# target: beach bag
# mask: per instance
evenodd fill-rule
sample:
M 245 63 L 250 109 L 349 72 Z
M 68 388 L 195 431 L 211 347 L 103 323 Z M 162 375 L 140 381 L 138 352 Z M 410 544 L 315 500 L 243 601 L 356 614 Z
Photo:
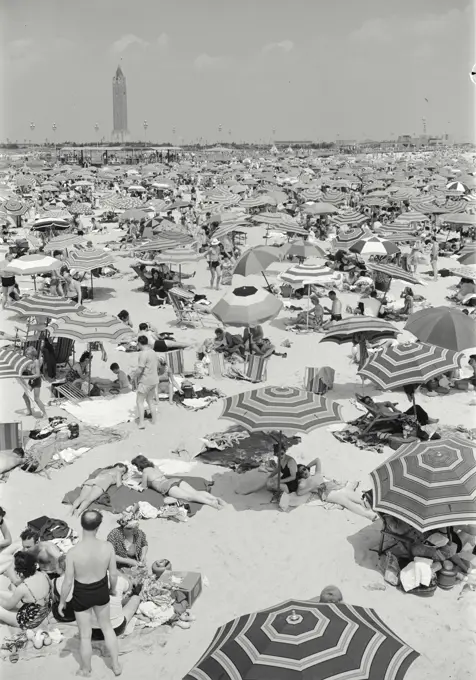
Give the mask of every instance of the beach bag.
M 396 557 L 391 552 L 387 552 L 384 561 L 383 566 L 384 580 L 391 585 L 396 586 L 399 584 L 399 579 L 400 569 L 398 561 Z
M 181 387 L 183 394 L 184 398 L 187 399 L 192 399 L 194 395 L 194 389 L 193 384 L 188 381 L 183 381 Z

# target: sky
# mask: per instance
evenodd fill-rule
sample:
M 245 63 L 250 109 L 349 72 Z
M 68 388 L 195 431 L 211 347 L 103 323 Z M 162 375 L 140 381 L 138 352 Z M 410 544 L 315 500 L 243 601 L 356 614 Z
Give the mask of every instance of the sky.
M 475 39 L 475 0 L 241 0 L 0 0 L 0 140 L 65 141 L 111 140 L 112 125 L 112 78 L 119 63 L 127 79 L 129 132 L 132 140 L 144 141 L 143 120 L 148 120 L 147 140 L 172 143 L 291 140 L 384 139 L 421 132 L 426 117 L 428 134 L 448 134 L 460 141 L 475 140 L 475 86 L 468 77 L 476 61 Z

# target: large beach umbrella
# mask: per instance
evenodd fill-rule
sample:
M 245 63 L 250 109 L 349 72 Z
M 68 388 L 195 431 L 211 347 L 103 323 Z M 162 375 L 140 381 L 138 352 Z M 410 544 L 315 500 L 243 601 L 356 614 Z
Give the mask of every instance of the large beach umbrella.
M 321 215 L 334 214 L 338 212 L 337 208 L 329 203 L 322 202 L 318 202 L 310 205 L 306 205 L 302 206 L 302 212 L 306 214 L 317 215 Z M 306 194 L 305 190 L 302 195 Z M 305 200 L 311 200 L 310 198 Z
M 131 328 L 118 319 L 117 317 L 103 312 L 91 312 L 87 309 L 80 312 L 66 315 L 59 320 L 52 323 L 50 328 L 53 335 L 90 343 L 96 341 L 118 341 L 127 335 L 131 335 Z
M 458 276 L 476 281 L 476 265 L 460 265 L 458 266 L 454 265 L 450 265 L 448 268 L 451 273 Z
M 447 438 L 422 442 L 418 441 L 403 445 L 389 458 L 371 473 L 374 492 L 374 509 L 401 519 L 422 532 L 432 531 L 445 527 L 470 524 L 476 524 L 476 449 L 473 442 L 458 436 L 452 436 Z
M 281 255 L 278 249 L 268 246 L 258 246 L 249 249 L 241 256 L 234 267 L 233 274 L 244 276 L 248 276 L 261 273 L 265 279 L 268 289 L 270 288 L 269 283 L 264 272 L 269 265 L 281 259 Z
M 275 318 L 279 313 L 283 307 L 282 301 L 264 289 L 251 286 L 242 286 L 229 291 L 212 307 L 211 312 L 220 322 L 227 326 L 247 327 L 258 325 Z
M 462 353 L 421 342 L 391 345 L 373 353 L 358 374 L 368 378 L 384 390 L 393 389 L 407 385 L 420 385 L 439 375 L 459 368 L 462 357 Z
M 382 273 L 389 277 L 398 279 L 413 285 L 425 285 L 423 282 L 410 273 L 395 265 L 385 263 L 369 262 L 365 267 L 370 271 L 374 271 Z
M 62 234 L 51 239 L 45 246 L 45 251 L 49 252 L 57 250 L 64 250 L 69 248 L 84 241 L 84 237 L 80 235 L 76 234 Z
M 465 266 L 475 266 L 476 264 L 476 249 L 474 249 L 466 252 L 459 256 L 458 260 L 457 260 L 460 265 Z
M 368 216 L 364 214 L 354 210 L 348 210 L 332 217 L 332 222 L 338 227 L 346 225 L 351 226 L 357 226 L 362 224 L 368 220 Z
M 12 261 L 5 268 L 4 272 L 13 274 L 14 275 L 33 275 L 59 270 L 64 263 L 60 260 L 40 253 L 38 254 L 25 255 Z
M 63 217 L 54 217 L 47 214 L 35 220 L 31 226 L 31 230 L 40 231 L 46 230 L 63 229 L 67 229 L 71 227 L 71 222 L 69 218 Z
M 315 257 L 320 258 L 325 258 L 326 255 L 322 249 L 315 244 L 306 242 L 301 239 L 283 245 L 279 250 L 282 257 L 287 256 L 293 256 L 301 258 Z
M 307 284 L 315 284 L 319 285 L 324 279 L 328 281 L 335 272 L 326 266 L 314 264 L 308 264 L 304 263 L 291 266 L 289 269 L 279 275 L 279 279 L 284 282 L 294 286 L 301 286 Z
M 364 334 L 367 341 L 372 342 L 388 339 L 394 339 L 400 332 L 398 328 L 386 320 L 372 317 L 356 316 L 352 316 L 334 323 L 326 332 L 320 342 L 332 342 L 340 345 L 352 341 L 356 335 Z
M 373 609 L 347 604 L 324 604 L 299 600 L 288 600 L 262 611 L 241 616 L 218 628 L 210 645 L 196 665 L 182 680 L 403 680 L 410 665 L 420 656 L 388 628 Z
M 189 245 L 186 246 L 174 248 L 169 248 L 155 257 L 155 262 L 163 262 L 180 265 L 184 263 L 195 262 L 201 259 L 205 256 Z
M 322 197 L 322 191 L 317 187 L 313 186 L 305 189 L 301 192 L 300 197 L 305 201 L 319 201 Z M 332 213 L 336 211 L 334 207 L 329 204 L 329 208 L 328 213 Z M 314 214 L 325 214 L 327 213 L 320 213 Z
M 332 244 L 334 249 L 348 249 L 364 238 L 370 237 L 372 234 L 370 230 L 361 226 L 357 226 L 347 231 L 340 230 L 336 238 Z
M 0 379 L 16 378 L 20 377 L 30 363 L 32 361 L 24 356 L 18 351 L 15 349 L 0 349 Z
M 349 248 L 352 252 L 356 252 L 362 256 L 379 255 L 384 256 L 398 254 L 400 251 L 399 247 L 394 243 L 388 240 L 382 239 L 377 236 L 370 236 L 372 237 L 365 238 L 358 241 Z
M 1 210 L 5 212 L 11 216 L 21 216 L 27 212 L 30 206 L 28 202 L 21 201 L 15 198 L 10 198 L 1 206 Z
M 82 310 L 82 306 L 66 298 L 38 293 L 38 292 L 31 295 L 25 295 L 10 305 L 9 310 L 24 316 L 32 316 L 52 318 L 56 318 Z
M 89 250 L 74 250 L 70 252 L 66 260 L 64 261 L 69 267 L 78 271 L 89 271 L 110 265 L 115 261 L 115 257 L 114 253 L 101 250 L 87 249 Z
M 453 307 L 441 306 L 420 310 L 410 316 L 404 328 L 410 332 L 420 341 L 455 351 L 461 351 L 476 347 L 476 320 Z

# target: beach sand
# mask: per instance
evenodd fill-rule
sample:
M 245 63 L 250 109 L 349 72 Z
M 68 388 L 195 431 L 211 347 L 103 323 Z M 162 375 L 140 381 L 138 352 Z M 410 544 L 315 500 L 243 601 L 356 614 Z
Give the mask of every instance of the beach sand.
M 377 568 L 377 555 L 368 548 L 378 546 L 380 525 L 341 509 L 305 506 L 286 514 L 278 511 L 265 492 L 246 497 L 235 494 L 241 477 L 225 468 L 197 463 L 192 473 L 215 481 L 213 492 L 230 504 L 220 513 L 206 506 L 186 524 L 154 519 L 140 523 L 149 540 L 149 562 L 168 557 L 175 569 L 201 572 L 207 583 L 192 610 L 198 619 L 189 630 L 171 629 L 166 645 L 143 651 L 140 646 L 122 657 L 124 679 L 180 680 L 205 651 L 217 627 L 233 617 L 292 598 L 313 598 L 330 582 L 340 587 L 347 602 L 374 608 L 386 624 L 421 654 L 406 676 L 407 680 L 470 680 L 475 670 L 470 651 L 474 647 L 475 621 L 469 612 L 475 596 L 470 593 L 458 599 L 461 584 L 450 591 L 438 590 L 433 598 L 423 599 L 386 586 Z M 201 449 L 200 436 L 229 428 L 229 421 L 219 421 L 221 406 L 218 402 L 201 412 L 188 412 L 179 406 L 160 403 L 158 424 L 139 432 L 134 422 L 119 426 L 125 434 L 123 441 L 91 450 L 72 465 L 51 472 L 50 479 L 14 470 L 7 484 L 0 485 L 0 504 L 7 509 L 7 520 L 15 540 L 27 521 L 45 514 L 66 520 L 77 530 L 80 522 L 69 517 L 69 508 L 61 504 L 62 497 L 97 468 L 141 453 L 154 458 L 172 458 L 171 450 L 182 446 L 193 456 Z M 298 335 L 284 331 L 282 315 L 265 328 L 279 351 L 288 351 L 287 358 L 270 358 L 267 384 L 303 386 L 304 366 L 332 366 L 336 369 L 335 386 L 329 397 L 342 403 L 346 420 L 359 414 L 348 400 L 363 387 L 349 358 L 351 345 L 319 344 L 320 335 Z M 325 427 L 305 436 L 292 452 L 303 463 L 320 456 L 325 474 L 336 479 L 360 481 L 361 489 L 369 488 L 369 473 L 391 453 L 388 448 L 383 455 L 338 442 Z M 122 278 L 95 280 L 95 298 L 88 308 L 116 314 L 122 309 L 129 310 L 136 329 L 140 321 L 149 321 L 160 331 L 175 327 L 172 309 L 149 308 L 147 295 L 139 291 L 140 280 L 131 280 L 130 259 L 117 257 L 117 265 L 125 274 Z M 55 652 L 13 665 L 6 663 L 0 671 L 13 680 L 21 680 L 32 677 L 73 678 L 79 664 L 73 654 L 61 651 L 62 644 Z M 473 393 L 462 393 L 431 399 L 420 394 L 417 400 L 445 425 L 470 425 L 474 420 Z M 14 381 L 3 382 L 0 408 L 1 422 L 21 419 L 25 430 L 33 428 L 35 420 L 22 415 L 21 389 Z M 109 364 L 116 360 L 126 372 L 136 365 L 138 355 L 122 353 L 107 343 L 108 361 L 103 363 L 98 352 L 94 356 L 92 374 L 110 378 Z M 443 304 L 447 288 L 458 279 L 452 277 L 414 288 L 434 305 Z M 199 262 L 193 284 L 215 302 L 224 292 L 210 291 L 205 262 Z M 207 329 L 176 330 L 176 338 L 196 345 L 213 334 L 214 323 Z M 224 379 L 213 383 L 228 395 L 249 389 L 246 383 Z M 93 657 L 93 678 L 114 677 L 104 661 Z M 1 313 L 2 330 L 11 331 L 18 320 L 9 311 Z M 262 230 L 249 229 L 248 245 L 264 244 Z M 114 516 L 106 513 L 101 534 L 103 538 L 114 524 Z M 399 392 L 390 397 L 407 408 L 406 396 Z M 344 304 L 355 303 L 356 295 L 341 294 Z M 404 285 L 393 281 L 392 292 L 398 296 Z M 95 244 L 104 243 L 109 236 L 92 236 Z M 187 364 L 193 365 L 194 352 L 186 351 Z M 366 382 L 366 394 L 381 394 Z M 279 347 L 287 337 L 293 345 L 285 350 Z M 262 277 L 251 277 L 246 283 L 254 281 L 261 285 Z M 244 279 L 235 276 L 234 285 L 243 285 Z M 65 414 L 54 406 L 48 414 Z M 134 638 L 128 638 L 127 647 L 134 646 Z M 110 231 L 114 239 L 120 232 Z

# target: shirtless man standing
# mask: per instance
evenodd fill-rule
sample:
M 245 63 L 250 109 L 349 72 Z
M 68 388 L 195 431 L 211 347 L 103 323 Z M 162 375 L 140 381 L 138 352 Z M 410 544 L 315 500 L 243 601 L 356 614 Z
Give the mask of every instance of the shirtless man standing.
M 115 593 L 118 576 L 115 553 L 112 544 L 97 538 L 97 533 L 102 521 L 102 514 L 97 511 L 87 510 L 81 516 L 81 523 L 83 534 L 81 541 L 67 553 L 64 581 L 61 590 L 58 612 L 62 617 L 68 596 L 73 588 L 71 603 L 79 629 L 81 666 L 78 675 L 89 678 L 92 671 L 91 667 L 92 647 L 91 639 L 92 631 L 90 610 L 92 609 L 102 630 L 105 642 L 112 661 L 112 670 L 117 677 L 121 674 L 122 669 L 119 663 L 117 638 L 111 623 L 110 610 L 110 595 Z

